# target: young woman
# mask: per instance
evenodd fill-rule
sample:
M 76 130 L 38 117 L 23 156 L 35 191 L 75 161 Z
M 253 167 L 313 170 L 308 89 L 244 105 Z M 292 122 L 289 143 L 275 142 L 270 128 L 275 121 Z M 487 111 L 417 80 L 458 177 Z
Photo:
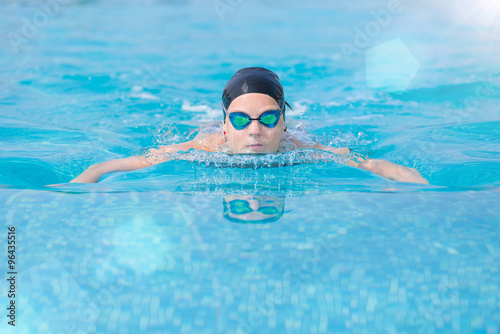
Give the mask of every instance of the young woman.
M 129 171 L 147 167 L 169 160 L 169 155 L 181 151 L 187 151 L 191 149 L 202 150 L 210 152 L 224 152 L 228 154 L 272 154 L 282 152 L 287 149 L 310 148 L 328 151 L 340 155 L 351 153 L 347 147 L 341 148 L 330 147 L 319 144 L 306 144 L 286 133 L 285 115 L 286 103 L 282 86 L 277 75 L 270 70 L 260 67 L 251 67 L 241 69 L 228 81 L 223 91 L 222 104 L 224 116 L 223 132 L 207 133 L 201 132 L 192 140 L 178 144 L 161 146 L 157 149 L 151 149 L 143 156 L 136 156 L 108 161 L 89 166 L 82 174 L 69 182 L 78 183 L 97 183 L 101 176 L 107 173 L 121 171 Z M 350 166 L 358 167 L 395 181 L 421 183 L 430 183 L 415 169 L 395 164 L 385 160 L 375 159 L 361 159 L 361 161 L 348 160 Z

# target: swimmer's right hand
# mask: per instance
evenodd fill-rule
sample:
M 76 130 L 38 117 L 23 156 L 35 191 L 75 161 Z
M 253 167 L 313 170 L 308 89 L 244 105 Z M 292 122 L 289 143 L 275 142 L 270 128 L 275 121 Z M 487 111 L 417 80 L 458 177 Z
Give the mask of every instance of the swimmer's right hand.
M 112 160 L 90 166 L 81 174 L 69 182 L 72 183 L 97 183 L 101 176 L 110 172 L 127 171 L 135 170 L 153 165 L 143 157 L 139 156 L 133 156 L 128 158 L 118 159 Z

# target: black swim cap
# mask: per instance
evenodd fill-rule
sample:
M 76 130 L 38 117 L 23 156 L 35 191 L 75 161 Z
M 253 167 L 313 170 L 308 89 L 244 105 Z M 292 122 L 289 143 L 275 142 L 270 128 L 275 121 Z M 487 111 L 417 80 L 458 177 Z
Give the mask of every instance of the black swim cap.
M 247 67 L 237 71 L 225 86 L 222 96 L 222 105 L 224 116 L 224 123 L 227 110 L 231 102 L 239 96 L 249 93 L 261 93 L 271 96 L 278 104 L 284 116 L 285 104 L 289 106 L 285 100 L 283 87 L 282 86 L 277 75 L 273 72 L 265 68 L 259 67 Z

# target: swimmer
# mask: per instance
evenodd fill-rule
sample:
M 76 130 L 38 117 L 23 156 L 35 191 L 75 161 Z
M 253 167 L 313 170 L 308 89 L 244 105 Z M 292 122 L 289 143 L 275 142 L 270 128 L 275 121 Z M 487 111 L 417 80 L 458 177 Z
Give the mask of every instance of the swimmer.
M 135 156 L 107 161 L 90 166 L 69 183 L 96 183 L 103 175 L 111 172 L 130 171 L 148 167 L 168 160 L 171 154 L 192 149 L 210 152 L 224 152 L 230 154 L 277 154 L 283 149 L 283 142 L 292 143 L 292 149 L 310 148 L 327 151 L 342 156 L 350 153 L 350 149 L 346 147 L 339 148 L 326 146 L 319 143 L 309 144 L 303 142 L 286 132 L 285 113 L 286 106 L 290 107 L 285 100 L 283 88 L 277 75 L 268 69 L 260 67 L 249 67 L 238 70 L 227 83 L 223 91 L 222 100 L 223 121 L 222 132 L 210 133 L 200 133 L 192 140 L 177 144 L 160 146 L 156 149 L 151 149 L 143 156 Z M 416 169 L 407 167 L 379 159 L 362 158 L 360 162 L 349 158 L 348 165 L 366 170 L 395 181 L 429 184 Z

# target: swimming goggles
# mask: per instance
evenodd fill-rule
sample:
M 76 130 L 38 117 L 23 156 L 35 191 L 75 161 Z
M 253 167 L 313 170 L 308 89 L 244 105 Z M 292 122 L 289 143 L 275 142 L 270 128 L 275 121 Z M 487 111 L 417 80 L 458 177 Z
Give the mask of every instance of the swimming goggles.
M 274 215 L 280 213 L 279 209 L 275 207 L 271 206 L 265 207 L 261 207 L 256 210 L 253 210 L 250 206 L 249 202 L 245 200 L 237 199 L 226 203 L 229 205 L 231 213 L 239 215 L 247 214 L 252 212 L 257 211 L 263 214 L 270 215 Z
M 281 110 L 273 110 L 263 113 L 259 118 L 252 118 L 248 115 L 244 113 L 240 112 L 234 112 L 229 114 L 229 119 L 231 123 L 236 130 L 241 130 L 245 128 L 250 124 L 252 120 L 256 120 L 265 126 L 269 128 L 274 128 L 278 124 L 281 113 Z

